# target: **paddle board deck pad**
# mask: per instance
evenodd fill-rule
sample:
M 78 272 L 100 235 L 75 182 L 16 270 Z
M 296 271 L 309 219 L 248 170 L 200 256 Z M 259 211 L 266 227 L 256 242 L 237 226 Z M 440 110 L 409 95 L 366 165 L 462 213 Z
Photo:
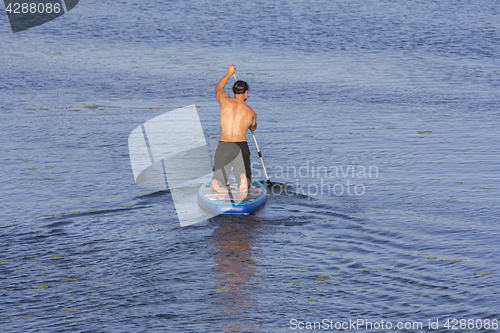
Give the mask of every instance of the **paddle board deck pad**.
M 248 214 L 257 210 L 265 204 L 266 200 L 266 189 L 259 181 L 252 181 L 251 185 L 246 193 L 239 192 L 237 183 L 232 181 L 227 188 L 230 192 L 226 193 L 220 193 L 213 190 L 211 186 L 211 181 L 206 181 L 200 188 L 198 192 L 198 203 L 204 208 L 210 211 L 220 214 Z

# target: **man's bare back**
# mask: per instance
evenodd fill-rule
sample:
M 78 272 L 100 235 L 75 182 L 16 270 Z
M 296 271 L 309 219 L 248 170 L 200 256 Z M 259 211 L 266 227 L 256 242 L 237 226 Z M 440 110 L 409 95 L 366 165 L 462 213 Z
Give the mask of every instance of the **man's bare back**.
M 241 142 L 246 141 L 246 133 L 248 129 L 255 130 L 256 126 L 256 114 L 245 102 L 235 98 L 232 98 L 226 95 L 227 98 L 221 96 L 220 101 L 220 117 L 221 133 L 219 141 L 234 142 Z M 251 126 L 255 123 L 254 127 Z
M 249 128 L 253 132 L 257 127 L 256 114 L 251 107 L 247 105 L 245 101 L 248 93 L 247 89 L 241 88 L 242 92 L 238 91 L 239 87 L 239 81 L 235 84 L 234 99 L 224 92 L 224 87 L 229 79 L 236 71 L 235 66 L 230 64 L 227 68 L 227 74 L 220 80 L 215 89 L 217 99 L 220 104 L 220 117 L 221 133 L 219 141 L 226 142 L 246 142 L 246 133 Z M 239 174 L 234 177 L 240 177 L 239 183 L 241 192 L 247 191 L 248 187 L 248 180 L 246 174 Z M 212 187 L 219 192 L 228 192 L 222 188 L 216 178 L 212 182 Z M 240 84 L 246 86 L 244 82 Z

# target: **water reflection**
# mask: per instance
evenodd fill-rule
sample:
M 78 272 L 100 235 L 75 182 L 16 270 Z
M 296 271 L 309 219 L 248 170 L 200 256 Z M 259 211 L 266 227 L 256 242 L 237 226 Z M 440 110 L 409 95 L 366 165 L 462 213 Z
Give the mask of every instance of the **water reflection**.
M 211 244 L 211 254 L 214 259 L 214 282 L 216 290 L 213 296 L 213 309 L 215 318 L 222 318 L 222 325 L 221 330 L 228 332 L 236 332 L 253 331 L 257 325 L 255 317 L 257 300 L 255 291 L 250 290 L 256 286 L 259 278 L 256 274 L 256 251 L 254 245 L 259 232 L 259 220 L 250 216 L 241 217 L 229 216 L 221 216 L 216 219 L 219 226 L 212 235 Z

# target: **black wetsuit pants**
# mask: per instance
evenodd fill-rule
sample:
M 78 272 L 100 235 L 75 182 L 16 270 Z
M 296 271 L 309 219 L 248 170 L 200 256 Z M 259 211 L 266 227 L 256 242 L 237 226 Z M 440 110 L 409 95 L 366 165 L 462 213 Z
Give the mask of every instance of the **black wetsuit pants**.
M 251 177 L 250 151 L 247 142 L 231 142 L 219 141 L 219 143 L 215 153 L 213 173 L 213 179 L 216 179 L 220 181 L 222 186 L 227 185 L 229 176 L 232 167 L 232 170 L 239 186 L 241 181 L 240 174 L 246 174 L 250 186 Z

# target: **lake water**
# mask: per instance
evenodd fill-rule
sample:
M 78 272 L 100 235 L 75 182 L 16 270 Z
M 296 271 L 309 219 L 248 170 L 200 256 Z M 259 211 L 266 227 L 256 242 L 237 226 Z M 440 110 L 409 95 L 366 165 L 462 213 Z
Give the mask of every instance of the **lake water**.
M 106 2 L 90 0 L 80 2 L 71 12 L 44 25 L 13 35 L 4 8 L 0 12 L 0 140 L 1 144 L 0 327 L 7 332 L 282 332 L 307 331 L 316 321 L 324 331 L 355 330 L 369 332 L 395 331 L 420 332 L 453 329 L 464 332 L 463 324 L 498 332 L 500 267 L 500 144 L 500 6 L 492 0 L 478 2 L 409 0 L 257 2 L 201 1 Z M 196 103 L 207 142 L 213 147 L 219 136 L 218 105 L 213 92 L 228 63 L 236 63 L 237 78 L 249 82 L 248 104 L 258 113 L 257 137 L 271 180 L 288 185 L 270 192 L 266 206 L 250 216 L 218 216 L 187 227 L 180 226 L 169 191 L 150 192 L 135 185 L 128 152 L 128 135 L 139 125 L 163 113 Z M 254 177 L 265 179 L 251 138 L 248 134 Z

